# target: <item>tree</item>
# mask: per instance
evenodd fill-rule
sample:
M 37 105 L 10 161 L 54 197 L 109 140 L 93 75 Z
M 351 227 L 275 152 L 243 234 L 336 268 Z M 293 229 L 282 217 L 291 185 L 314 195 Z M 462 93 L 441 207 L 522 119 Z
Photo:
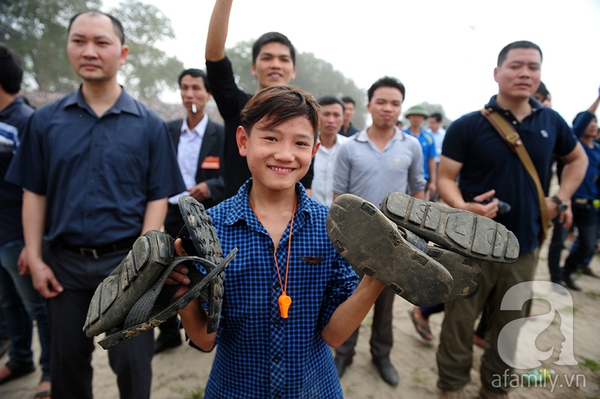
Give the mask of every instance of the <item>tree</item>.
M 296 52 L 296 60 L 297 72 L 296 77 L 290 84 L 297 86 L 310 93 L 316 98 L 326 95 L 343 96 L 351 96 L 356 102 L 354 122 L 358 128 L 364 128 L 366 113 L 366 90 L 359 88 L 352 80 L 347 78 L 340 72 L 334 69 L 333 65 L 323 60 L 317 58 L 311 53 L 302 53 Z M 256 91 L 257 83 L 256 79 L 251 73 L 250 66 L 252 62 L 252 45 L 254 40 L 239 42 L 226 51 L 233 65 L 237 84 L 245 91 L 251 93 Z
M 125 0 L 119 4 L 119 8 L 113 9 L 109 12 L 123 23 L 126 36 L 126 42 L 129 46 L 130 50 L 127 60 L 121 71 L 125 79 L 125 86 L 131 94 L 143 99 L 157 99 L 161 92 L 168 88 L 176 89 L 178 85 L 175 74 L 183 70 L 183 63 L 175 57 L 170 57 L 163 51 L 155 47 L 156 43 L 167 38 L 174 39 L 175 35 L 169 19 L 154 5 L 142 3 L 138 0 Z
M 102 0 L 24 0 L 14 1 L 0 0 L 0 39 L 23 58 L 26 72 L 36 83 L 41 91 L 49 92 L 70 92 L 79 85 L 79 79 L 72 70 L 65 50 L 68 24 L 71 17 L 79 12 L 92 9 L 101 9 Z M 162 40 L 175 37 L 170 21 L 156 6 L 133 0 L 127 0 L 108 12 L 122 21 L 125 31 L 126 44 L 131 48 L 128 60 L 121 70 L 127 90 L 133 95 L 145 99 L 155 99 L 167 87 L 177 88 L 177 83 L 173 77 L 173 71 L 183 70 L 183 63 L 174 57 L 168 57 L 163 51 L 156 48 L 156 43 Z
M 72 70 L 65 50 L 66 36 L 66 31 L 70 18 L 77 13 L 89 9 L 99 9 L 102 0 L 55 0 L 51 1 L 25 0 L 14 1 L 2 0 L 0 4 L 0 39 L 23 58 L 25 69 L 30 77 L 34 79 L 40 90 L 65 92 L 73 90 L 77 85 L 76 76 Z

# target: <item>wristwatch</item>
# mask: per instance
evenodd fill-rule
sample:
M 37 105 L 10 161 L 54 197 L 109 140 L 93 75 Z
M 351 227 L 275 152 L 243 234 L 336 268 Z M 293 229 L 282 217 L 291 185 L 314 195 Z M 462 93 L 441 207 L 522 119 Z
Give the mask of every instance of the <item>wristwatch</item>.
M 558 212 L 562 214 L 563 213 L 568 209 L 568 204 L 564 201 L 560 199 L 557 195 L 555 195 L 550 198 L 557 204 Z

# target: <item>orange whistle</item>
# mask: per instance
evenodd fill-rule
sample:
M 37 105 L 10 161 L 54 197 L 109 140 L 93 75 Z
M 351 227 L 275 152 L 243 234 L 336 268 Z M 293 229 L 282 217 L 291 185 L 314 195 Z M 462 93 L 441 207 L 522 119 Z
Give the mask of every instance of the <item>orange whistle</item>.
M 290 297 L 284 293 L 279 297 L 278 301 L 280 309 L 281 317 L 284 318 L 288 318 L 288 310 L 292 302 L 292 301 L 291 297 Z

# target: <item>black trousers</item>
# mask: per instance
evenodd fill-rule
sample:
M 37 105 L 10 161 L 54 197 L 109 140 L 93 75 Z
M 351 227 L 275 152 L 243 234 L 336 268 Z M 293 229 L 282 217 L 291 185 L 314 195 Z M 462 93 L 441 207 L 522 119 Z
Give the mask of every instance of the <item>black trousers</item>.
M 52 248 L 46 246 L 44 250 L 44 261 L 50 266 L 59 282 L 63 285 L 64 291 L 56 297 L 48 300 L 48 314 L 52 340 L 51 355 L 52 397 L 63 399 L 93 399 L 92 386 L 93 370 L 91 364 L 94 340 L 86 337 L 82 329 L 86 317 L 89 304 L 97 286 L 120 262 L 126 255 L 128 250 L 117 251 L 97 259 L 86 257 L 68 250 Z M 154 350 L 154 340 L 153 331 L 151 330 L 124 342 L 108 350 L 109 363 L 116 375 L 121 399 L 146 399 L 150 397 L 152 374 L 151 362 Z
M 385 288 L 379 296 L 374 305 L 374 310 L 370 344 L 370 351 L 373 358 L 378 359 L 389 357 L 393 344 L 392 314 L 393 308 L 393 302 L 396 295 L 389 288 Z M 355 347 L 358 340 L 359 330 L 358 328 L 340 347 L 336 348 L 336 356 L 350 361 L 355 354 Z M 363 276 L 360 271 L 356 271 L 359 276 Z

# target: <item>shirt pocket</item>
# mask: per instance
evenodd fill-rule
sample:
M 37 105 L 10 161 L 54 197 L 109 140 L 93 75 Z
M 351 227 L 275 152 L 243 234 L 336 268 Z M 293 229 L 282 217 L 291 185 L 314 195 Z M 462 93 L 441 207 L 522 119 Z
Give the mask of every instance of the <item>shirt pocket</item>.
M 147 167 L 147 158 L 142 155 L 139 150 L 132 146 L 122 144 L 107 150 L 108 154 L 105 158 L 107 161 L 105 168 L 107 178 L 122 184 L 142 184 L 146 181 Z

